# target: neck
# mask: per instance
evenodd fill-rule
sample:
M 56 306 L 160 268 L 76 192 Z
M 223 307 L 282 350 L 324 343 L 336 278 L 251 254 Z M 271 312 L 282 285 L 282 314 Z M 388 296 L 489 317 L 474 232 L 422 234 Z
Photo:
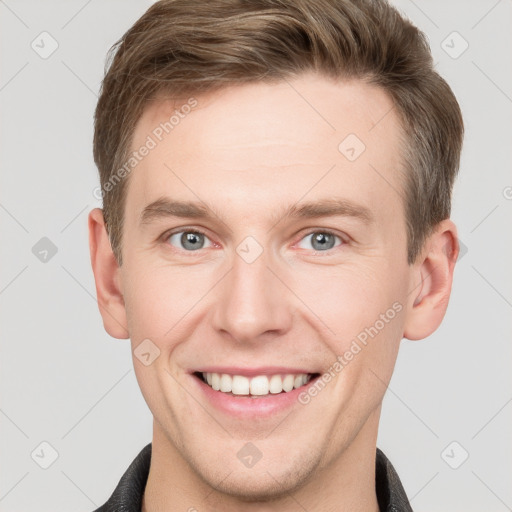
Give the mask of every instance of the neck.
M 213 512 L 218 509 L 227 512 L 235 512 L 242 510 L 249 512 L 290 512 L 302 509 L 311 512 L 334 510 L 338 512 L 379 512 L 375 486 L 375 465 L 377 432 L 380 413 L 379 407 L 370 416 L 351 444 L 335 457 L 327 446 L 328 460 L 315 469 L 306 483 L 294 490 L 284 490 L 282 495 L 263 501 L 248 501 L 219 491 L 208 483 L 182 456 L 175 444 L 167 437 L 159 424 L 154 420 L 150 471 L 143 498 L 142 512 L 163 512 L 181 510 L 192 512 Z M 218 480 L 225 478 L 219 473 Z

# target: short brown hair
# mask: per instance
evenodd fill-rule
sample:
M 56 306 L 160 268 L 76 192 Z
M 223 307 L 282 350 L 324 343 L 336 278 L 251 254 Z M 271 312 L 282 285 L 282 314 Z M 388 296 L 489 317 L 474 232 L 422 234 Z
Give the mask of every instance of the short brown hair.
M 458 170 L 463 138 L 463 120 L 457 100 L 445 80 L 434 70 L 432 58 L 426 36 L 384 0 L 160 0 L 150 7 L 110 50 L 95 115 L 94 158 L 99 171 L 102 189 L 104 216 L 112 248 L 118 263 L 122 264 L 121 245 L 127 179 L 122 179 L 115 186 L 105 187 L 127 159 L 135 126 L 149 100 L 162 93 L 171 97 L 212 91 L 230 85 L 261 81 L 276 82 L 299 76 L 306 71 L 314 71 L 326 77 L 363 80 L 387 91 L 399 116 L 405 137 L 402 154 L 405 172 L 404 199 L 408 246 L 408 264 L 413 263 L 436 224 L 450 215 L 452 186 Z

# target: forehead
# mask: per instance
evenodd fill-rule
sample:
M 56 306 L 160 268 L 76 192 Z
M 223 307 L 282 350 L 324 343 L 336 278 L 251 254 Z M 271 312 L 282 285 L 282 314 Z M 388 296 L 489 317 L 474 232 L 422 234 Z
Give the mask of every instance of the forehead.
M 382 89 L 359 81 L 334 82 L 315 75 L 307 75 L 294 80 L 273 84 L 259 83 L 227 87 L 213 93 L 171 100 L 160 99 L 148 105 L 136 126 L 132 143 L 132 152 L 151 142 L 151 148 L 130 174 L 126 205 L 129 210 L 140 212 L 147 203 L 165 195 L 174 195 L 191 200 L 212 197 L 221 205 L 252 205 L 255 211 L 297 201 L 307 193 L 310 200 L 316 194 L 338 192 L 374 206 L 388 203 L 389 210 L 395 208 L 401 187 L 400 172 L 400 144 L 401 128 L 394 111 L 392 101 Z

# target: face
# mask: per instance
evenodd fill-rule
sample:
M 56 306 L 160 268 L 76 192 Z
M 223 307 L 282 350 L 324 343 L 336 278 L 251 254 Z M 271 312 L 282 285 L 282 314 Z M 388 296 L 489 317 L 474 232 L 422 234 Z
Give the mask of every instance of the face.
M 154 416 L 159 448 L 176 454 L 183 467 L 204 482 L 228 494 L 261 498 L 297 488 L 359 447 L 375 443 L 381 401 L 392 372 L 412 300 L 413 268 L 408 265 L 399 142 L 400 126 L 389 98 L 381 89 L 355 81 L 335 83 L 315 75 L 306 75 L 289 83 L 243 85 L 196 97 L 197 105 L 181 110 L 180 119 L 159 142 L 154 134 L 189 98 L 174 103 L 162 100 L 149 105 L 136 126 L 132 150 L 142 147 L 150 136 L 157 142 L 130 173 L 124 213 L 123 262 L 118 275 L 133 352 L 143 341 L 151 354 L 151 364 L 143 364 L 134 356 L 135 373 L 145 399 Z M 214 389 L 199 377 L 204 372 L 214 387 L 234 385 L 233 393 Z M 291 384 L 299 387 L 278 393 L 279 386 Z M 266 395 L 265 381 L 276 388 Z

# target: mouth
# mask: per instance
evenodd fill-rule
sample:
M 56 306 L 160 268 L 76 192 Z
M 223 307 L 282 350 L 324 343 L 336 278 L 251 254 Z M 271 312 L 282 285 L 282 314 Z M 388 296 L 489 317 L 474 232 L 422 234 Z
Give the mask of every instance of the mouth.
M 270 375 L 257 375 L 252 377 L 224 373 L 210 372 L 203 372 L 195 371 L 192 375 L 215 391 L 232 397 L 247 398 L 263 398 L 290 393 L 305 386 L 313 380 L 320 376 L 320 373 L 278 373 Z

